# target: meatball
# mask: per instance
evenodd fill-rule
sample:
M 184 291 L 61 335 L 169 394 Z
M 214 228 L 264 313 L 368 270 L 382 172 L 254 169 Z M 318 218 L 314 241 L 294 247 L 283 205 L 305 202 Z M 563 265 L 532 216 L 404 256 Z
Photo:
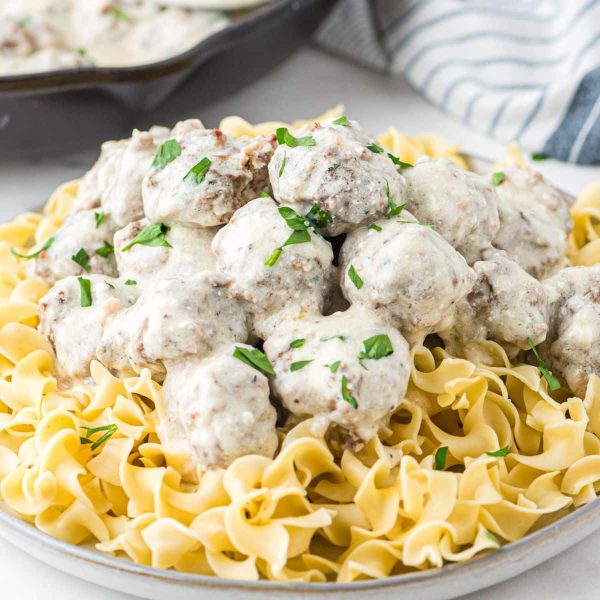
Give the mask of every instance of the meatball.
M 101 207 L 102 212 L 110 214 L 111 218 L 118 226 L 122 227 L 135 220 L 143 218 L 144 214 L 142 199 L 142 180 L 150 168 L 159 146 L 165 141 L 169 134 L 168 128 L 156 126 L 147 131 L 134 130 L 130 139 L 103 144 L 101 155 L 97 162 L 86 175 L 81 182 L 75 209 Z
M 543 283 L 548 294 L 549 308 L 549 330 L 546 341 L 539 349 L 540 354 L 554 373 L 563 377 L 572 391 L 582 399 L 585 395 L 588 380 L 592 374 L 600 376 L 600 265 L 572 267 L 563 269 Z
M 494 188 L 484 177 L 461 169 L 446 159 L 433 160 L 425 159 L 417 162 L 414 167 L 405 171 L 407 187 L 406 192 L 406 207 L 421 223 L 429 225 L 446 239 L 448 243 L 461 253 L 470 265 L 480 259 L 482 251 L 490 247 L 492 240 L 498 231 L 499 223 L 497 204 L 498 199 Z
M 180 153 L 167 163 L 155 165 L 144 179 L 143 188 L 143 198 L 145 213 L 150 220 L 156 222 L 164 221 L 193 223 L 203 226 L 214 226 L 227 223 L 234 211 L 269 188 L 267 166 L 273 151 L 273 141 L 264 137 L 251 138 L 245 137 L 235 138 L 229 137 L 217 129 L 207 130 L 198 126 L 198 122 L 194 120 L 191 124 L 179 124 L 173 131 L 173 140 L 178 146 Z
M 114 222 L 108 217 L 99 222 L 93 210 L 89 210 L 71 214 L 53 236 L 53 241 L 49 247 L 38 255 L 28 266 L 28 274 L 32 277 L 39 277 L 52 284 L 63 278 L 73 275 L 83 275 L 89 272 L 102 274 L 113 277 L 117 275 L 116 265 L 112 245 L 113 236 L 116 229 Z
M 476 262 L 473 267 L 477 277 L 473 291 L 457 303 L 455 312 L 456 316 L 453 329 L 440 333 L 450 354 L 470 356 L 471 351 L 477 352 L 478 343 L 488 339 L 494 340 L 504 346 L 510 356 L 515 357 L 519 350 L 528 350 L 530 340 L 536 345 L 544 341 L 548 328 L 547 296 L 543 285 L 524 271 L 519 265 L 510 259 L 504 253 L 494 252 L 485 260 Z
M 345 312 L 326 316 L 313 316 L 303 320 L 284 321 L 265 342 L 264 349 L 277 374 L 272 380 L 272 388 L 275 395 L 291 413 L 299 417 L 318 416 L 347 430 L 354 441 L 368 441 L 375 433 L 386 417 L 396 408 L 406 392 L 412 363 L 407 342 L 399 333 L 377 314 L 354 307 Z
M 81 379 L 89 376 L 89 366 L 91 361 L 96 358 L 96 347 L 100 340 L 104 329 L 119 312 L 132 305 L 136 299 L 136 291 L 129 286 L 125 286 L 118 280 L 99 275 L 91 275 L 82 278 L 68 277 L 58 282 L 40 301 L 40 331 L 49 339 L 56 353 L 58 373 L 64 379 Z M 89 284 L 92 305 L 87 306 L 87 288 Z
M 455 304 L 472 290 L 476 277 L 461 255 L 446 242 L 443 237 L 432 229 L 416 223 L 410 214 L 402 212 L 402 220 L 380 220 L 374 228 L 361 228 L 349 234 L 342 248 L 341 258 L 342 278 L 342 291 L 351 304 L 371 309 L 379 313 L 400 329 L 411 344 L 418 343 L 428 334 L 450 327 Z
M 566 264 L 567 237 L 572 227 L 569 203 L 566 198 L 551 185 L 538 173 L 532 173 L 516 168 L 511 168 L 504 171 L 505 179 L 496 187 L 499 199 L 500 228 L 493 240 L 494 246 L 505 251 L 513 258 L 530 274 L 538 279 L 546 279 Z
M 102 144 L 100 155 L 89 171 L 87 171 L 79 183 L 77 198 L 73 208 L 74 212 L 93 209 L 100 207 L 102 200 L 103 193 L 108 187 L 115 171 L 119 168 L 119 164 L 122 155 L 128 144 L 128 139 L 113 141 L 107 141 Z
M 252 201 L 235 213 L 230 222 L 217 233 L 212 246 L 216 258 L 217 270 L 231 277 L 234 282 L 232 288 L 235 294 L 251 303 L 254 332 L 263 339 L 269 335 L 275 325 L 281 318 L 322 311 L 335 271 L 332 266 L 333 256 L 331 244 L 307 228 L 301 243 L 285 244 L 295 232 L 290 227 L 273 200 L 266 198 L 260 198 Z
M 163 238 L 170 245 L 147 245 L 139 243 L 127 248 L 141 231 L 148 228 L 151 224 L 146 218 L 132 223 L 116 233 L 114 238 L 116 259 L 119 272 L 122 278 L 134 280 L 142 286 L 160 279 L 177 275 L 190 275 L 206 270 L 214 270 L 214 259 L 211 244 L 217 229 L 183 225 L 163 226 Z M 154 228 L 160 234 L 160 227 L 155 224 Z
M 216 273 L 204 272 L 197 275 L 184 277 L 174 277 L 158 281 L 144 290 L 135 305 L 115 317 L 105 330 L 97 349 L 98 358 L 108 367 L 124 373 L 139 372 L 143 368 L 149 368 L 157 374 L 165 373 L 162 361 L 178 359 L 193 355 L 200 357 L 208 355 L 221 345 L 234 341 L 245 342 L 248 336 L 246 324 L 247 315 L 243 304 L 230 297 L 228 289 L 230 282 L 225 276 Z
M 348 120 L 346 125 L 331 123 L 306 125 L 295 134 L 299 137 L 310 137 L 314 144 L 291 147 L 283 141 L 277 148 L 269 165 L 269 174 L 275 198 L 279 203 L 290 206 L 304 216 L 314 204 L 329 214 L 333 220 L 324 230 L 329 236 L 347 232 L 363 224 L 368 224 L 386 215 L 393 204 L 400 205 L 404 202 L 404 180 L 387 154 L 365 134 L 356 122 Z
M 186 449 L 193 453 L 192 460 L 205 469 L 229 466 L 236 458 L 250 454 L 256 454 L 272 457 L 277 449 L 276 412 L 269 400 L 269 382 L 264 374 L 234 357 L 235 345 L 225 346 L 208 358 L 171 361 L 167 364 L 167 376 L 164 383 L 157 430 L 163 446 L 169 451 Z

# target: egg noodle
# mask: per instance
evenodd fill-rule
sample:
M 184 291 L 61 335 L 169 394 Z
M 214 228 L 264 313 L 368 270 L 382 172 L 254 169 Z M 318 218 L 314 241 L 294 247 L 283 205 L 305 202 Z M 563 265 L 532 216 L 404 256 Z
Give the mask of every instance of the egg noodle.
M 511 541 L 595 498 L 600 488 L 600 379 L 591 377 L 585 399 L 570 397 L 563 390 L 550 394 L 536 366 L 511 364 L 500 346 L 489 342 L 490 365 L 480 365 L 448 355 L 442 348 L 415 347 L 409 390 L 387 425 L 359 451 L 346 450 L 334 433 L 320 432 L 311 419 L 281 435 L 281 447 L 274 460 L 254 454 L 237 459 L 228 469 L 197 473 L 197 481 L 183 479 L 182 457 L 165 453 L 156 434 L 157 415 L 161 412 L 161 388 L 145 369 L 138 377 L 118 379 L 98 362 L 90 364 L 92 384 L 58 389 L 51 346 L 36 328 L 38 302 L 48 288 L 44 282 L 25 276 L 25 261 L 12 256 L 10 248 L 38 247 L 57 229 L 68 214 L 76 197 L 77 183 L 71 181 L 56 190 L 42 214 L 27 213 L 0 227 L 0 493 L 4 506 L 48 534 L 74 544 L 93 542 L 98 550 L 127 557 L 140 564 L 229 578 L 287 581 L 350 581 L 382 577 L 466 560 Z M 600 261 L 600 186 L 588 189 L 574 208 L 575 227 L 570 253 L 575 262 L 590 264 Z M 423 154 L 449 156 L 461 164 L 458 149 L 433 136 L 411 138 L 391 129 L 378 140 L 407 162 Z M 236 116 L 222 123 L 225 132 L 235 135 L 269 131 L 279 124 L 252 126 Z

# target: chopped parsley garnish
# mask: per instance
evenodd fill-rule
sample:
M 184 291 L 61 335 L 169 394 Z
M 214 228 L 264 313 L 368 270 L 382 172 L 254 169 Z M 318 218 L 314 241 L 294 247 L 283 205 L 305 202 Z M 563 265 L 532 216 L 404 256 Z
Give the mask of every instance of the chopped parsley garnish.
M 397 205 L 393 200 L 391 194 L 389 183 L 386 179 L 386 193 L 388 205 L 388 209 L 387 218 L 390 219 L 394 217 L 399 215 L 402 211 L 405 208 L 406 204 Z
M 80 248 L 75 254 L 71 256 L 71 259 L 82 268 L 87 272 L 90 272 L 91 268 L 88 261 L 88 256 L 84 248 Z
M 278 208 L 278 211 L 290 229 L 295 230 L 307 230 L 307 224 L 304 218 L 298 214 L 292 209 L 288 207 L 282 206 Z
M 309 242 L 311 238 L 310 237 L 310 233 L 306 230 L 295 230 L 284 243 L 282 246 L 283 247 L 296 244 Z
M 96 229 L 100 227 L 100 225 L 104 222 L 107 217 L 106 213 L 99 212 L 95 212 L 94 214 L 95 218 L 95 225 Z
M 337 334 L 339 335 L 335 335 L 325 338 L 321 338 L 321 340 L 322 342 L 329 341 L 333 339 L 338 339 L 343 342 L 344 342 L 347 340 L 347 336 Z
M 160 170 L 164 169 L 169 164 L 179 156 L 181 155 L 181 145 L 174 139 L 170 139 L 161 144 L 153 161 L 152 166 Z
M 13 247 L 10 248 L 10 252 L 15 256 L 22 259 L 26 260 L 30 260 L 36 258 L 43 252 L 47 250 L 51 247 L 54 242 L 54 238 L 50 236 L 38 250 L 30 254 L 24 255 L 20 253 Z
M 311 239 L 309 227 L 317 228 L 317 223 L 326 222 L 328 217 L 331 218 L 329 214 L 317 207 L 317 211 L 313 211 L 314 205 L 304 218 L 289 207 L 282 206 L 278 208 L 280 214 L 290 229 L 292 229 L 292 233 L 282 246 L 274 249 L 271 254 L 263 264 L 270 267 L 275 265 L 281 254 L 284 247 L 295 244 L 310 242 Z
M 91 444 L 91 451 L 95 450 L 117 432 L 118 428 L 116 424 L 111 424 L 107 425 L 94 427 L 83 427 L 87 432 L 86 436 L 79 437 L 82 444 Z M 89 437 L 98 432 L 105 432 L 98 440 L 94 441 Z
M 129 286 L 130 285 L 137 285 L 137 281 L 132 279 L 127 279 L 124 283 L 124 284 Z
M 77 51 L 82 57 L 85 57 L 87 54 L 87 52 L 85 48 L 78 48 Z
M 505 179 L 505 173 L 501 171 L 497 171 L 499 172 L 494 172 L 492 176 L 492 184 L 495 186 L 499 186 Z
M 503 457 L 507 455 L 509 451 L 509 447 L 507 446 L 494 451 L 487 451 L 486 454 L 491 457 Z
M 292 148 L 300 146 L 308 147 L 315 146 L 316 142 L 313 136 L 306 136 L 297 138 L 291 134 L 287 128 L 279 128 L 276 130 L 276 134 L 277 140 L 279 145 L 286 145 Z
M 91 280 L 81 277 L 77 277 L 80 288 L 80 307 L 88 307 L 92 306 Z
M 551 391 L 557 391 L 560 387 L 560 383 L 559 381 L 546 366 L 544 362 L 539 355 L 536 347 L 531 338 L 528 338 L 528 343 L 535 356 L 538 362 L 538 368 L 540 372 L 548 384 L 548 386 Z
M 274 266 L 279 258 L 282 252 L 282 248 L 280 247 L 276 247 L 272 252 L 269 257 L 265 260 L 264 265 L 270 267 Z
M 378 360 L 387 356 L 393 354 L 394 350 L 390 339 L 387 334 L 380 334 L 367 339 L 363 341 L 364 350 L 359 353 L 358 358 L 361 363 L 364 359 Z
M 204 179 L 213 162 L 208 158 L 204 157 L 190 169 L 186 175 L 184 176 L 183 181 L 197 185 L 201 183 Z
M 312 362 L 313 362 L 313 358 L 309 360 L 303 360 L 295 362 L 290 365 L 290 371 L 293 372 L 297 371 L 303 368 Z
M 448 450 L 448 446 L 441 446 L 436 450 L 435 455 L 435 470 L 443 471 L 445 468 L 447 458 Z
M 324 365 L 325 367 L 329 368 L 329 369 L 332 373 L 336 373 L 341 363 L 341 361 L 339 360 L 333 363 Z
M 108 11 L 115 19 L 126 21 L 130 21 L 132 19 L 125 12 L 120 9 L 116 7 L 110 7 L 109 6 Z
M 320 208 L 317 204 L 313 204 L 309 211 L 307 213 L 305 217 L 311 226 L 317 231 L 325 227 L 333 222 L 332 216 L 326 211 Z
M 265 198 L 272 199 L 272 197 L 269 193 L 265 192 L 261 192 L 260 197 Z
M 276 374 L 268 358 L 259 350 L 255 348 L 247 348 L 239 346 L 236 346 L 234 351 L 233 356 L 250 366 L 262 372 L 266 375 L 276 376 Z
M 542 161 L 547 159 L 550 158 L 548 154 L 542 152 L 538 152 L 536 153 L 532 153 L 531 156 L 531 160 L 536 161 Z
M 104 283 L 112 289 L 115 289 L 115 286 L 109 282 L 105 280 Z
M 485 533 L 486 538 L 487 538 L 496 545 L 500 547 L 501 543 L 499 539 L 492 533 L 491 532 L 486 530 Z
M 137 244 L 149 246 L 157 246 L 172 247 L 166 239 L 166 235 L 170 230 L 170 226 L 163 223 L 156 223 L 143 228 L 136 235 L 133 240 L 124 246 L 121 250 L 121 252 L 127 251 L 132 247 Z
M 368 228 L 377 232 L 381 232 L 382 230 L 382 228 L 376 224 L 371 224 Z
M 387 153 L 388 156 L 392 162 L 402 170 L 410 168 L 411 168 L 415 165 L 402 161 L 398 157 L 391 153 Z
M 349 393 L 348 388 L 348 384 L 347 377 L 343 374 L 341 385 L 341 392 L 343 400 L 350 404 L 353 408 L 357 409 L 358 405 L 357 400 Z
M 333 120 L 333 124 L 339 125 L 347 127 L 350 126 L 349 119 L 345 116 L 341 116 Z
M 348 275 L 350 279 L 357 289 L 361 289 L 363 285 L 363 281 L 355 269 L 353 265 L 350 265 L 350 266 L 348 270 Z
M 114 253 L 114 246 L 109 243 L 105 241 L 103 246 L 100 247 L 95 250 L 95 253 L 103 258 L 107 259 L 110 255 Z
M 285 152 L 282 160 L 280 166 L 278 173 L 278 176 L 281 177 L 284 171 L 286 165 L 286 161 L 287 153 Z
M 290 343 L 290 347 L 293 348 L 299 348 L 303 346 L 306 340 L 303 338 L 298 338 L 300 339 L 296 339 L 291 342 Z
M 386 151 L 382 147 L 375 143 L 370 144 L 366 147 L 372 152 L 378 154 L 383 153 Z
M 337 170 L 341 165 L 340 163 L 335 163 L 332 165 L 332 169 L 334 170 Z

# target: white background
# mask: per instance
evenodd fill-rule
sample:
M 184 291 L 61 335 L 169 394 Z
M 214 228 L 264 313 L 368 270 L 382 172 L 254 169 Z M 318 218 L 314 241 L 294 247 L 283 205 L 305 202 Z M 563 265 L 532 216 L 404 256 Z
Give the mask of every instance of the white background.
M 203 108 L 197 115 L 180 115 L 201 117 L 207 125 L 215 126 L 223 115 L 240 114 L 250 121 L 271 120 L 288 120 L 314 116 L 339 103 L 346 104 L 346 114 L 358 120 L 371 132 L 378 132 L 392 124 L 409 133 L 438 132 L 453 141 L 461 141 L 465 151 L 494 158 L 501 156 L 503 145 L 465 127 L 428 104 L 416 94 L 401 79 L 389 79 L 313 49 L 309 48 L 299 52 L 269 75 L 217 105 Z M 596 534 L 558 557 L 525 574 L 478 594 L 474 594 L 467 599 L 484 598 L 490 600 L 525 598 L 551 600 L 570 597 L 585 600 L 600 597 L 600 539 Z M 127 594 L 109 591 L 51 569 L 0 540 L 0 600 L 124 600 L 133 597 Z M 97 148 L 88 152 L 42 160 L 4 162 L 0 164 L 0 220 L 5 219 L 19 212 L 42 204 L 56 184 L 81 175 L 91 164 L 97 153 Z M 544 160 L 538 167 L 557 184 L 571 193 L 577 193 L 584 185 L 600 178 L 600 167 L 579 167 Z

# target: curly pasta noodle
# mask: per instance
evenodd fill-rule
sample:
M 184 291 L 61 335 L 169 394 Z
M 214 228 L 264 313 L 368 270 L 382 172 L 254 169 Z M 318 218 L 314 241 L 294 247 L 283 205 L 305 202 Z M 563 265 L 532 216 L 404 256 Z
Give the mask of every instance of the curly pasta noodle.
M 37 302 L 48 286 L 25 275 L 24 265 L 8 249 L 43 243 L 68 214 L 76 193 L 76 182 L 58 188 L 42 215 L 27 213 L 0 227 L 0 495 L 6 507 L 50 535 L 72 543 L 94 542 L 98 550 L 124 556 L 143 565 L 249 580 L 352 582 L 467 560 L 477 554 L 522 537 L 533 528 L 595 498 L 600 486 L 600 378 L 591 378 L 585 399 L 551 395 L 536 366 L 511 364 L 501 348 L 490 342 L 491 365 L 480 365 L 448 355 L 443 349 L 414 348 L 410 389 L 386 427 L 360 451 L 348 450 L 309 420 L 282 435 L 282 446 L 274 459 L 251 455 L 236 460 L 228 469 L 197 473 L 197 481 L 184 480 L 181 458 L 165 453 L 156 434 L 157 411 L 161 411 L 161 388 L 145 370 L 137 377 L 118 379 L 98 362 L 91 364 L 92 382 L 64 390 L 57 389 L 52 349 L 37 329 Z M 100 434 L 88 428 L 116 426 L 114 434 L 100 444 L 84 443 L 88 435 L 98 442 Z

